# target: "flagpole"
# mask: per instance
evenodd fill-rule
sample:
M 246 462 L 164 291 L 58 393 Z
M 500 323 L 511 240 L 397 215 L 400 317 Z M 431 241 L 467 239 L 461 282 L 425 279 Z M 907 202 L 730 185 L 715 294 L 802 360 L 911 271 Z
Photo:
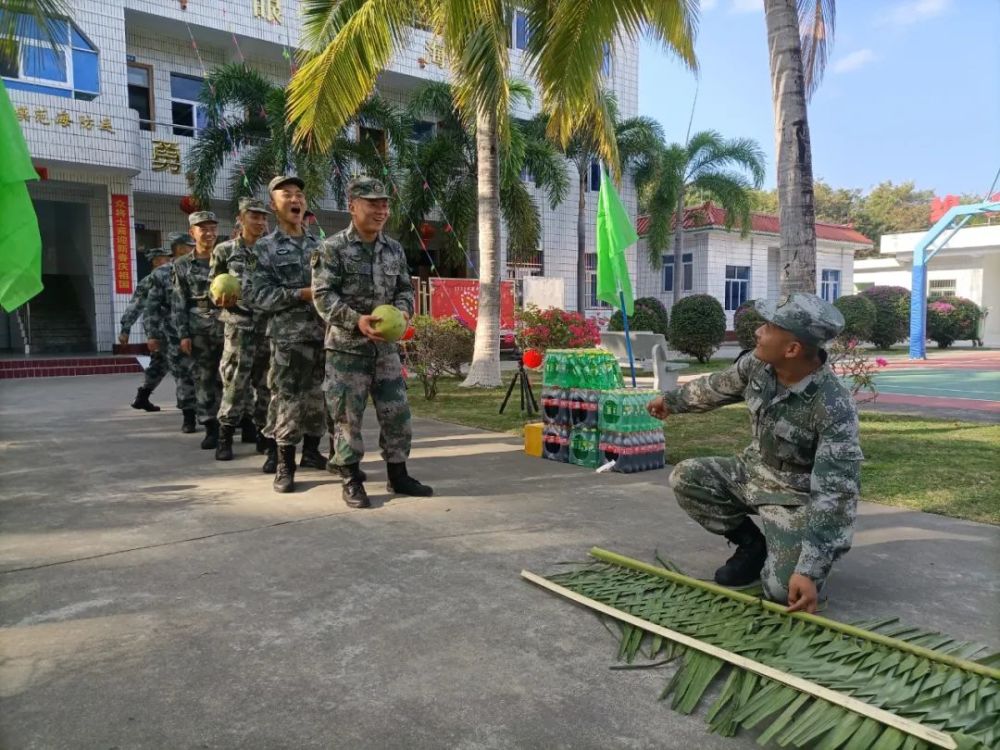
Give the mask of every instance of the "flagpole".
M 626 305 L 624 292 L 618 284 L 618 288 L 620 304 L 622 314 L 623 326 L 630 369 L 632 384 L 633 388 L 637 388 L 636 376 L 634 360 L 630 337 L 628 318 L 626 311 Z

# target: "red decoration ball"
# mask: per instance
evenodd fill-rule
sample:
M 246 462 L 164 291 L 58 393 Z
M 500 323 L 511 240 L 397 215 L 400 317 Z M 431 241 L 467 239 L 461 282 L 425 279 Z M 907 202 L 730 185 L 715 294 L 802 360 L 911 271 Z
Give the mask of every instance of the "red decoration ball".
M 409 326 L 403 335 L 400 340 L 404 341 L 408 341 L 412 339 L 415 334 L 415 330 L 413 326 Z
M 436 232 L 435 227 L 428 222 L 423 222 L 420 226 L 420 234 L 421 238 L 424 242 L 428 242 L 435 236 Z
M 186 214 L 190 214 L 199 209 L 199 203 L 193 196 L 188 195 L 181 198 L 180 203 L 180 210 Z
M 524 366 L 530 369 L 536 369 L 542 365 L 543 359 L 542 353 L 535 349 L 528 349 L 523 353 L 522 360 Z

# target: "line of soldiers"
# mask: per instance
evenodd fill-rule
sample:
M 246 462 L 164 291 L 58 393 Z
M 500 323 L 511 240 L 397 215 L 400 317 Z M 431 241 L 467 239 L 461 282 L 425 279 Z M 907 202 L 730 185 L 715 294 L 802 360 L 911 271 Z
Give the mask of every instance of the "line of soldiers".
M 342 498 L 349 507 L 371 507 L 360 464 L 364 454 L 361 426 L 369 395 L 373 401 L 380 428 L 379 442 L 388 472 L 387 491 L 410 496 L 430 496 L 433 490 L 410 476 L 406 466 L 412 439 L 410 412 L 398 346 L 379 335 L 372 309 L 385 303 L 399 308 L 407 319 L 413 315 L 413 292 L 403 247 L 382 232 L 390 213 L 385 185 L 374 178 L 358 177 L 347 186 L 351 226 L 321 242 L 306 231 L 307 202 L 302 179 L 294 176 L 277 176 L 269 183 L 270 204 L 247 198 L 240 200 L 237 236 L 216 246 L 218 221 L 210 210 L 189 215 L 190 235 L 172 236 L 170 249 L 156 248 L 146 252 L 155 270 L 140 283 L 122 320 L 120 341 L 126 344 L 130 327 L 143 315 L 151 361 L 132 407 L 159 412 L 148 398 L 169 368 L 177 384 L 177 404 L 184 414 L 183 432 L 194 432 L 196 419 L 205 427 L 202 449 L 214 449 L 216 460 L 232 460 L 235 431 L 240 428 L 242 442 L 257 442 L 257 451 L 267 455 L 262 470 L 275 475 L 274 490 L 281 493 L 294 491 L 297 444 L 303 445 L 298 466 L 328 471 L 343 478 Z M 224 272 L 239 278 L 241 293 L 212 298 L 211 281 Z M 330 460 L 319 451 L 323 434 L 329 434 Z M 273 213 L 277 226 L 268 234 L 268 217 Z

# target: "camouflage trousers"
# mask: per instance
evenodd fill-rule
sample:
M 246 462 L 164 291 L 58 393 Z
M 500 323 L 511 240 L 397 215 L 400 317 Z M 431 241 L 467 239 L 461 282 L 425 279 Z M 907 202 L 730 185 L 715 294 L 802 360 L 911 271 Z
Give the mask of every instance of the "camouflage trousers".
M 222 384 L 222 399 L 218 414 L 220 423 L 236 428 L 245 416 L 249 416 L 257 427 L 263 428 L 267 420 L 270 397 L 267 381 L 270 352 L 268 340 L 264 334 L 264 326 L 242 327 L 226 321 L 225 328 L 225 337 L 220 369 Z
M 165 354 L 161 344 L 160 351 L 150 354 L 150 364 L 145 371 L 143 387 L 151 391 L 155 390 L 169 371 L 175 381 L 176 391 L 176 401 L 178 409 L 196 409 L 196 403 L 193 379 L 191 373 L 190 360 L 179 351 L 179 342 L 175 339 L 168 339 Z
M 380 428 L 379 444 L 383 458 L 390 463 L 402 463 L 408 459 L 412 440 L 411 417 L 399 353 L 381 353 L 374 357 L 331 351 L 326 352 L 326 376 L 324 384 L 327 410 L 333 427 L 333 455 L 330 460 L 335 465 L 342 466 L 360 462 L 364 455 L 362 435 L 362 423 L 369 396 L 373 401 Z
M 223 337 L 214 333 L 197 333 L 192 335 L 192 349 L 191 364 L 194 380 L 197 416 L 203 423 L 207 420 L 216 418 L 220 406 L 222 391 L 222 383 L 220 373 L 220 364 L 223 347 Z
M 321 341 L 309 342 L 297 342 L 277 341 L 270 339 L 270 363 L 267 382 L 271 394 L 264 433 L 267 437 L 272 438 L 280 445 L 297 445 L 304 435 L 320 437 L 327 432 L 322 390 L 323 372 L 323 347 Z
M 766 504 L 754 506 L 747 501 L 747 488 L 750 480 L 745 463 L 741 457 L 710 457 L 686 459 L 677 464 L 670 475 L 669 481 L 679 505 L 689 516 L 707 530 L 719 535 L 736 528 L 747 515 L 759 515 L 762 523 L 768 555 L 760 577 L 765 598 L 782 603 L 787 603 L 789 579 L 794 572 L 800 556 L 802 540 L 806 531 L 806 513 L 803 505 L 784 505 Z M 826 580 L 816 580 L 817 589 L 821 591 Z

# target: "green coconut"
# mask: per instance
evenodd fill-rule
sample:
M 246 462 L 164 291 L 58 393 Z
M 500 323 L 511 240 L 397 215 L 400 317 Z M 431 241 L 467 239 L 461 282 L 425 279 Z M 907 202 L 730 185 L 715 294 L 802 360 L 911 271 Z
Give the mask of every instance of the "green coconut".
M 241 286 L 239 278 L 228 273 L 223 273 L 218 275 L 212 280 L 210 288 L 210 293 L 213 300 L 217 301 L 221 300 L 223 296 L 230 297 L 234 297 L 238 300 L 241 295 Z
M 372 316 L 380 320 L 374 326 L 375 330 L 387 341 L 392 342 L 398 341 L 405 333 L 407 326 L 406 320 L 402 312 L 394 306 L 386 304 L 376 307 L 372 312 Z

